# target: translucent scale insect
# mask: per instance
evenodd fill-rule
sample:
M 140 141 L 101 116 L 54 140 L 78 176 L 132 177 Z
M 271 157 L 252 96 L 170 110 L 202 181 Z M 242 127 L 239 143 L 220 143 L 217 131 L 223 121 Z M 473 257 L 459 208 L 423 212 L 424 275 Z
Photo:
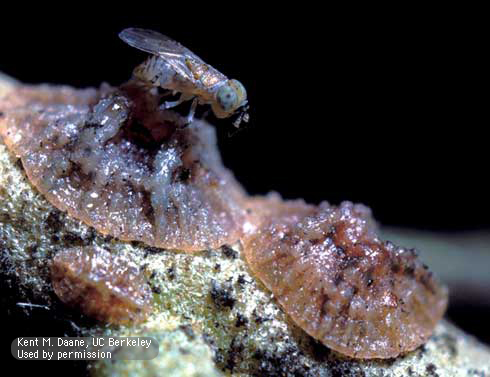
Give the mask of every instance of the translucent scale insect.
M 191 51 L 172 39 L 157 32 L 145 29 L 133 28 L 126 28 L 118 35 L 122 40 L 131 46 L 146 52 L 153 54 L 133 71 L 133 76 L 137 79 L 156 87 L 159 87 L 181 93 L 180 98 L 176 101 L 163 103 L 162 108 L 166 109 L 176 106 L 185 101 L 193 100 L 187 121 L 192 122 L 197 104 L 209 104 L 217 118 L 227 118 L 237 113 L 239 117 L 233 122 L 237 128 L 242 121 L 248 122 L 247 105 L 247 96 L 245 88 L 238 80 L 230 79 L 206 63 Z

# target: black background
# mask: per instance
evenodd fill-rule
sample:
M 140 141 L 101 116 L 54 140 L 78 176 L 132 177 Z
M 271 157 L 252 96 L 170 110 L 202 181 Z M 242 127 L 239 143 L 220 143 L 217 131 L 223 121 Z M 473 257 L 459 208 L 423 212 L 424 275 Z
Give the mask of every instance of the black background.
M 273 9 L 252 8 L 245 3 L 235 8 L 188 4 L 177 9 L 164 4 L 157 6 L 146 3 L 125 5 L 120 3 L 104 13 L 99 7 L 47 10 L 5 11 L 0 24 L 0 70 L 23 81 L 61 83 L 79 87 L 97 86 L 104 80 L 115 86 L 130 78 L 132 69 L 147 56 L 118 40 L 117 33 L 125 27 L 134 26 L 157 30 L 177 40 L 229 77 L 238 79 L 248 88 L 251 122 L 236 132 L 230 121 L 207 118 L 217 127 L 223 160 L 252 195 L 275 190 L 287 198 L 303 198 L 309 202 L 352 200 L 369 205 L 381 224 L 433 230 L 454 231 L 490 228 L 488 193 L 488 85 L 484 83 L 483 57 L 489 45 L 483 38 L 483 21 L 478 18 L 478 10 L 450 8 L 426 9 L 351 8 L 341 9 L 316 8 L 304 5 L 289 8 L 283 4 Z

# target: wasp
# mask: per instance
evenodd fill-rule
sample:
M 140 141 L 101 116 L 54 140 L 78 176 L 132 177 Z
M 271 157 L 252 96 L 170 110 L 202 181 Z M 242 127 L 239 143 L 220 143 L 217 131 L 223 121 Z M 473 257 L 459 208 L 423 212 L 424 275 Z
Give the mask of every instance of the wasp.
M 192 122 L 196 108 L 198 104 L 209 104 L 213 112 L 217 118 L 227 118 L 237 113 L 239 115 L 233 123 L 237 128 L 242 121 L 247 122 L 249 117 L 247 112 L 248 108 L 247 94 L 244 85 L 237 80 L 228 78 L 223 74 L 208 64 L 188 49 L 172 39 L 160 33 L 151 30 L 136 28 L 128 28 L 119 33 L 119 37 L 130 46 L 149 53 L 153 54 L 133 70 L 133 77 L 154 87 L 160 87 L 180 94 L 178 101 L 166 102 L 161 107 L 168 109 L 176 106 L 185 101 L 193 100 L 187 120 L 188 124 Z

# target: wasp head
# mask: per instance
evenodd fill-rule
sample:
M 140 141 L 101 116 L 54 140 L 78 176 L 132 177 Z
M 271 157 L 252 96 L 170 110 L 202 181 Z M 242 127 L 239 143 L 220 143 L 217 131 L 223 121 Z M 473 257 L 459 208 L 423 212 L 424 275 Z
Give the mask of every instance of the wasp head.
M 226 118 L 230 116 L 239 108 L 247 104 L 247 94 L 245 89 L 243 85 L 237 80 L 231 79 L 233 80 L 229 80 L 218 89 L 216 93 L 216 100 L 211 106 L 214 113 L 218 118 Z

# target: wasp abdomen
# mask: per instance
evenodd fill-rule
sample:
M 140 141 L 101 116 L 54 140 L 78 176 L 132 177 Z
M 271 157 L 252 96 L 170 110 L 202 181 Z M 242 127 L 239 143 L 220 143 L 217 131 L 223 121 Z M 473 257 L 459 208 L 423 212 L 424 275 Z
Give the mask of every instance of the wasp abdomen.
M 137 67 L 136 68 L 133 73 L 135 77 L 143 81 L 148 82 L 155 86 L 160 86 L 164 88 L 170 88 L 172 81 L 172 76 L 169 64 L 162 59 L 156 56 L 150 56 L 147 60 Z

